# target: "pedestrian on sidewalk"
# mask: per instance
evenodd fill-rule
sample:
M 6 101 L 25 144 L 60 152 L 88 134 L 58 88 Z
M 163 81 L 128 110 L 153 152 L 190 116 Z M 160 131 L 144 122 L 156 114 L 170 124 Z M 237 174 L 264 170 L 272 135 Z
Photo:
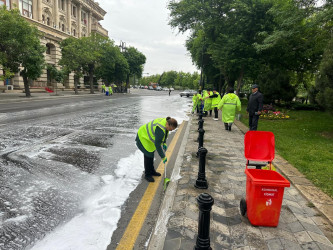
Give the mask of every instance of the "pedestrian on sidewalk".
M 161 176 L 161 174 L 157 172 L 154 167 L 154 153 L 156 149 L 157 151 L 163 162 L 163 163 L 167 163 L 167 157 L 165 156 L 164 149 L 166 152 L 167 146 L 166 142 L 169 132 L 177 128 L 178 124 L 176 119 L 168 117 L 166 118 L 158 118 L 148 123 L 141 126 L 138 131 L 136 138 L 136 144 L 140 151 L 144 154 L 144 158 L 145 178 L 148 182 L 154 182 L 153 176 Z
M 241 103 L 238 96 L 234 93 L 234 89 L 230 87 L 227 92 L 229 92 L 227 94 L 223 96 L 222 100 L 220 101 L 218 105 L 218 109 L 222 110 L 222 122 L 223 120 L 225 126 L 225 130 L 231 131 L 231 128 L 233 123 L 235 119 L 236 110 L 241 111 Z
M 192 113 L 193 114 L 196 109 L 197 113 L 199 113 L 200 108 L 202 100 L 203 100 L 201 94 L 201 90 L 199 90 L 197 94 L 193 95 L 192 100 L 193 104 Z
M 256 131 L 257 129 L 259 117 L 263 109 L 263 95 L 258 90 L 259 86 L 257 84 L 253 84 L 255 85 L 252 85 L 252 93 L 250 96 L 247 107 L 247 112 L 249 115 L 249 130 Z
M 204 116 L 207 116 L 208 114 L 208 110 L 209 112 L 211 117 L 212 113 L 212 99 L 209 97 L 214 94 L 213 93 L 209 87 L 206 92 L 205 89 L 203 93 L 204 105 Z
M 212 103 L 211 110 L 215 109 L 214 110 L 214 115 L 215 115 L 213 119 L 213 120 L 218 121 L 218 111 L 217 107 L 220 101 L 221 101 L 221 97 L 219 93 L 218 93 L 216 89 L 213 89 L 213 93 L 209 98 L 213 99 L 212 100 Z

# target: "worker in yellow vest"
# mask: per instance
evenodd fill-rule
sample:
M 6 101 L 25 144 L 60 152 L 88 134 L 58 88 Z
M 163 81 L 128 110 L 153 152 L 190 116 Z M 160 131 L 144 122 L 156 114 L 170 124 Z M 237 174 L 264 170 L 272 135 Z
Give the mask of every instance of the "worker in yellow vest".
M 228 90 L 228 94 L 224 95 L 222 99 L 219 103 L 218 105 L 218 109 L 222 110 L 222 122 L 223 120 L 225 126 L 225 130 L 231 131 L 231 127 L 233 123 L 235 118 L 236 110 L 241 111 L 241 103 L 238 96 L 234 94 L 234 90 L 233 88 L 229 88 Z
M 105 92 L 106 87 L 104 83 L 101 85 L 102 91 L 102 93 L 106 93 Z
M 197 94 L 193 95 L 192 100 L 193 104 L 192 113 L 193 114 L 196 109 L 198 114 L 200 109 L 200 108 L 202 100 L 203 100 L 201 93 L 201 90 L 199 90 Z
M 208 110 L 210 114 L 211 117 L 212 113 L 212 99 L 209 97 L 214 94 L 213 93 L 210 88 L 208 90 L 207 88 L 207 92 L 206 90 L 203 95 L 204 103 L 204 113 L 206 117 L 208 114 Z
M 216 89 L 213 89 L 213 94 L 208 97 L 212 99 L 212 107 L 211 105 L 212 111 L 214 108 L 214 115 L 215 115 L 213 119 L 213 120 L 218 121 L 218 111 L 217 107 L 220 101 L 221 101 L 221 97 L 219 93 L 218 93 Z
M 167 148 L 166 140 L 169 132 L 177 128 L 178 124 L 176 119 L 168 117 L 166 118 L 158 118 L 146 124 L 141 126 L 138 131 L 136 139 L 136 144 L 140 151 L 144 154 L 144 158 L 145 178 L 148 182 L 154 182 L 153 176 L 161 176 L 161 174 L 156 171 L 154 167 L 154 153 L 156 149 L 163 162 L 164 163 L 168 162 L 163 149 L 166 150 Z
M 109 90 L 109 95 L 112 96 L 113 92 L 112 87 L 110 84 L 108 88 Z

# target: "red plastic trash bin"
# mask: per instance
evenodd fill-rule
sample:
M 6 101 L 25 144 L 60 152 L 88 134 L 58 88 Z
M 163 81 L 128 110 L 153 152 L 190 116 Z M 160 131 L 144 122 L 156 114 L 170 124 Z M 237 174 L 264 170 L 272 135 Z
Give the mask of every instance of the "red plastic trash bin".
M 260 226 L 275 227 L 278 225 L 281 208 L 283 197 L 285 187 L 290 187 L 290 182 L 283 177 L 282 175 L 275 171 L 271 170 L 250 169 L 246 168 L 245 173 L 247 177 L 246 184 L 246 208 L 247 216 L 251 224 L 256 226 Z

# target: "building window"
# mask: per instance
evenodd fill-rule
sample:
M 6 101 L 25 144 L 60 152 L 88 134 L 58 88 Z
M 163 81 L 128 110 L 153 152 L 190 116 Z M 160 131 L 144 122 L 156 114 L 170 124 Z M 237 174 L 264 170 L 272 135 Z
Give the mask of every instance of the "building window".
M 77 30 L 73 29 L 73 36 L 76 36 L 76 31 Z
M 86 26 L 87 24 L 87 13 L 83 11 L 81 13 L 81 22 L 85 24 Z
M 77 10 L 76 6 L 73 5 L 72 8 L 72 14 L 75 18 L 76 16 L 76 10 Z
M 49 27 L 50 25 L 50 18 L 48 16 L 46 19 L 46 23 Z
M 65 25 L 63 23 L 61 26 L 61 29 L 64 33 L 65 31 Z
M 59 0 L 59 9 L 64 11 L 65 9 L 65 0 Z
M 46 49 L 47 47 L 46 52 L 46 54 L 51 54 L 51 48 L 50 44 L 46 44 Z
M 6 5 L 5 6 L 8 8 L 6 9 L 10 9 L 11 5 L 10 7 L 11 3 L 10 5 L 10 0 L 0 0 L 0 6 Z
M 20 0 L 19 3 L 19 8 L 22 15 L 28 17 L 32 18 L 32 1 L 30 0 Z

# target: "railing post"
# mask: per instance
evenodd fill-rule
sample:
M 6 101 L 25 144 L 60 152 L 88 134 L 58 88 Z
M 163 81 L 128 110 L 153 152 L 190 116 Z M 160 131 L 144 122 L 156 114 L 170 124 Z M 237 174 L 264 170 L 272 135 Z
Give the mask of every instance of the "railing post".
M 198 126 L 198 130 L 203 129 L 204 120 L 202 119 L 201 118 L 198 122 L 199 128 Z
M 208 183 L 205 176 L 205 171 L 206 155 L 208 151 L 206 148 L 201 147 L 200 149 L 199 147 L 198 153 L 200 158 L 199 161 L 199 168 L 198 177 L 194 186 L 197 188 L 202 189 L 207 189 L 208 187 Z
M 201 109 L 199 113 L 199 118 L 197 119 L 202 120 L 203 120 L 203 113 Z
M 198 136 L 199 144 L 198 149 L 202 147 L 203 147 L 204 135 L 205 131 L 206 130 L 202 129 L 197 130 L 199 131 L 199 138 Z
M 210 238 L 209 234 L 210 230 L 210 212 L 214 203 L 214 199 L 208 194 L 206 193 L 202 193 L 197 197 L 197 201 L 199 208 L 199 214 L 198 231 L 198 235 L 196 240 L 196 244 L 194 248 L 194 250 L 211 250 L 210 243 Z

